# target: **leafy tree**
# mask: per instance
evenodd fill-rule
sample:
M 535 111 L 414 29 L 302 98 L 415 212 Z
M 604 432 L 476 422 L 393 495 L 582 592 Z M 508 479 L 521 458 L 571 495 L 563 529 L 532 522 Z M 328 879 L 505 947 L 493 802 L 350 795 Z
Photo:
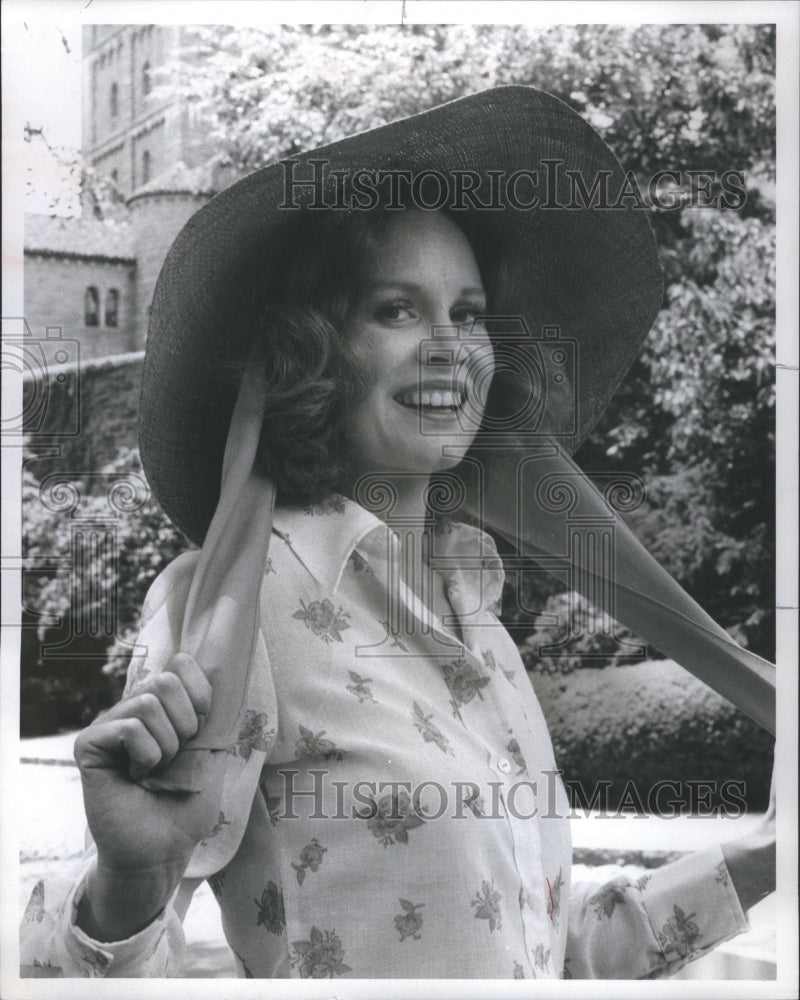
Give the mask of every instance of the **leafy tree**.
M 171 68 L 167 83 L 193 103 L 236 170 L 245 172 L 278 159 L 490 87 L 507 84 L 533 84 L 565 100 L 603 133 L 626 167 L 644 176 L 661 169 L 759 170 L 774 177 L 774 28 L 756 25 L 710 26 L 555 26 L 549 29 L 490 25 L 420 25 L 410 26 L 323 25 L 226 28 L 215 26 L 192 29 L 191 39 Z
M 50 160 L 53 172 L 59 180 L 56 190 L 51 194 L 48 206 L 51 212 L 69 214 L 78 203 L 82 206 L 84 214 L 98 220 L 109 220 L 124 221 L 127 217 L 124 197 L 113 180 L 94 167 L 88 165 L 78 151 L 50 143 L 44 128 L 32 126 L 28 121 L 24 128 L 24 141 L 31 144 L 38 143 L 44 146 Z M 26 181 L 26 196 L 34 196 L 39 190 L 37 179 L 29 169 Z

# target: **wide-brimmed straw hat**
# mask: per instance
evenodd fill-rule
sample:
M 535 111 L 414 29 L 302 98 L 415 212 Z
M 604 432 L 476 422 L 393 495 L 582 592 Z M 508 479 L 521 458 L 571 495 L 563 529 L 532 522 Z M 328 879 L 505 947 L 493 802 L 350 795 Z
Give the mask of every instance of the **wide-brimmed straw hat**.
M 217 196 L 187 223 L 167 256 L 154 296 L 141 403 L 141 454 L 147 478 L 167 515 L 203 549 L 180 557 L 159 577 L 148 595 L 139 645 L 147 654 L 130 676 L 167 668 L 177 653 L 195 658 L 209 678 L 215 696 L 202 729 L 164 770 L 142 780 L 150 788 L 186 792 L 209 787 L 208 754 L 224 762 L 222 808 L 231 821 L 224 834 L 196 850 L 190 873 L 204 876 L 226 864 L 239 842 L 268 744 L 244 762 L 229 750 L 256 717 L 273 725 L 278 708 L 260 625 L 260 593 L 270 541 L 275 489 L 255 462 L 263 415 L 263 391 L 248 364 L 252 335 L 233 313 L 247 263 L 279 234 L 294 212 L 312 210 L 315 199 L 336 212 L 338 182 L 365 170 L 408 178 L 412 196 L 419 176 L 455 192 L 487 179 L 477 197 L 488 209 L 473 208 L 478 256 L 491 255 L 494 247 L 511 248 L 517 267 L 516 307 L 527 330 L 518 343 L 520 355 L 537 333 L 544 376 L 553 375 L 554 396 L 568 402 L 571 420 L 534 410 L 510 434 L 480 439 L 480 461 L 462 463 L 465 480 L 481 467 L 460 508 L 508 539 L 518 553 L 546 567 L 567 566 L 571 585 L 774 732 L 774 668 L 735 643 L 646 552 L 609 503 L 573 463 L 570 454 L 598 420 L 639 349 L 661 302 L 662 286 L 657 254 L 646 212 L 621 194 L 628 190 L 624 171 L 598 134 L 560 100 L 531 88 L 511 87 L 484 92 L 316 150 L 291 165 L 291 179 L 313 178 L 323 160 L 327 174 L 317 186 L 287 188 L 287 165 L 263 168 Z M 230 377 L 231 368 L 245 371 L 240 388 Z
M 249 349 L 248 332 L 235 322 L 235 292 L 244 268 L 313 197 L 336 212 L 335 176 L 353 178 L 359 171 L 388 172 L 410 179 L 406 189 L 433 204 L 441 177 L 450 187 L 446 203 L 457 211 L 470 205 L 464 173 L 478 175 L 482 186 L 472 203 L 478 233 L 493 246 L 512 248 L 517 272 L 516 306 L 534 338 L 556 330 L 564 342 L 574 396 L 559 444 L 572 453 L 600 417 L 636 355 L 662 301 L 662 280 L 657 251 L 646 211 L 625 193 L 625 173 L 609 147 L 577 113 L 553 96 L 526 86 L 490 89 L 298 156 L 293 164 L 278 163 L 259 170 L 222 192 L 192 217 L 173 244 L 162 270 L 153 299 L 140 412 L 140 447 L 148 482 L 169 518 L 195 542 L 202 542 L 218 500 L 222 460 L 236 389 L 225 372 L 245 359 Z M 326 185 L 322 196 L 300 181 L 314 176 Z

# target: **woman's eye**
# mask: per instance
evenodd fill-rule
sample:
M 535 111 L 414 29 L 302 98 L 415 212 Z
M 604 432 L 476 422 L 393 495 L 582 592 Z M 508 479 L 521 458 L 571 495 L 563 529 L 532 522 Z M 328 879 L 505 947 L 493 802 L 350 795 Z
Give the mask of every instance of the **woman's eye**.
M 413 315 L 412 307 L 411 303 L 399 300 L 382 303 L 375 309 L 375 315 L 378 320 L 389 322 L 397 322 L 409 318 Z
M 456 306 L 451 312 L 451 319 L 456 323 L 462 324 L 470 323 L 485 312 L 485 306 L 481 303 L 475 302 L 473 303 L 464 303 Z

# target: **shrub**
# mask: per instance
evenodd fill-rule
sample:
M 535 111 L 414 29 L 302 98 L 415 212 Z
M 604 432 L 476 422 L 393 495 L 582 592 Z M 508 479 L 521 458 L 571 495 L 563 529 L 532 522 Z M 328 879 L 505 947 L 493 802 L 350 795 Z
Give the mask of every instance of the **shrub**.
M 43 502 L 38 481 L 26 470 L 23 481 L 23 550 L 26 567 L 24 593 L 28 624 L 39 622 L 33 642 L 34 627 L 29 627 L 22 652 L 21 704 L 24 735 L 33 735 L 59 728 L 86 725 L 99 709 L 113 703 L 118 692 L 103 669 L 111 643 L 118 648 L 134 635 L 143 601 L 150 583 L 165 566 L 190 545 L 170 523 L 153 498 L 144 493 L 132 503 L 112 504 L 107 493 L 92 492 L 92 486 L 137 475 L 144 482 L 137 450 L 122 447 L 114 461 L 100 470 L 98 476 L 67 483 L 61 495 L 79 497 L 72 511 L 54 510 Z M 83 571 L 77 571 L 73 556 L 74 530 L 81 523 L 112 526 L 114 542 L 87 552 Z M 35 572 L 36 565 L 61 561 L 61 569 Z M 111 629 L 101 627 L 115 607 L 115 619 Z
M 608 800 L 614 810 L 631 780 L 646 807 L 648 792 L 660 781 L 670 779 L 683 782 L 682 793 L 673 797 L 690 806 L 693 793 L 685 783 L 691 779 L 716 783 L 710 801 L 717 807 L 725 804 L 721 785 L 728 780 L 743 783 L 741 794 L 750 809 L 765 809 L 769 792 L 773 738 L 700 681 L 672 661 L 665 660 L 596 670 L 580 670 L 567 675 L 533 675 L 532 681 L 549 727 L 557 762 L 567 780 L 580 782 L 589 797 L 597 782 L 608 781 Z
M 548 597 L 542 612 L 556 617 L 556 624 L 541 625 L 520 644 L 520 653 L 527 670 L 540 674 L 569 673 L 578 668 L 591 667 L 599 668 L 641 658 L 637 651 L 646 647 L 628 628 L 609 620 L 607 629 L 600 630 L 600 612 L 578 592 L 563 592 Z

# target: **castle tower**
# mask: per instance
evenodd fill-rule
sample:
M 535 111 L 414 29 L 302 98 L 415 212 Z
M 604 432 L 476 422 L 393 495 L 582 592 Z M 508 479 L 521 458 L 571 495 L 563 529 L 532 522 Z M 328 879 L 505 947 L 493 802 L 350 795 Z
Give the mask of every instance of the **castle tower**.
M 137 346 L 140 350 L 145 344 L 151 304 L 156 281 L 168 250 L 175 237 L 186 222 L 217 190 L 211 163 L 191 170 L 180 161 L 136 192 L 128 200 L 133 245 L 137 260 L 136 334 Z
M 188 218 L 217 190 L 208 161 L 216 151 L 208 142 L 206 130 L 194 128 L 193 108 L 178 95 L 163 96 L 158 92 L 159 71 L 177 57 L 185 58 L 190 29 L 177 25 L 92 25 L 83 27 L 83 154 L 87 163 L 113 182 L 126 200 L 129 215 L 132 251 L 136 261 L 136 292 L 133 342 L 136 350 L 145 346 L 150 306 L 157 277 L 170 244 Z
M 83 106 L 82 113 L 82 152 L 86 161 L 102 175 L 110 178 L 126 198 L 179 161 L 192 168 L 204 163 L 214 152 L 203 130 L 194 128 L 192 110 L 180 97 L 158 95 L 159 71 L 182 52 L 188 40 L 188 28 L 177 25 L 92 25 L 83 27 L 82 42 Z

